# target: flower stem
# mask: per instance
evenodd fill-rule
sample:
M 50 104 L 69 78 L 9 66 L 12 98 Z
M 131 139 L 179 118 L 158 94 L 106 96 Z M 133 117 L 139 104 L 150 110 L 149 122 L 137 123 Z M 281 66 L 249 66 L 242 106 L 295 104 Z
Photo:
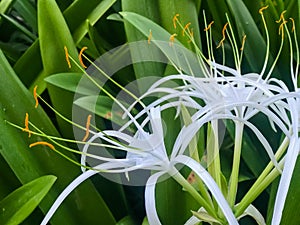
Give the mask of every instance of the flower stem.
M 278 170 L 275 167 L 272 171 L 272 169 L 274 166 L 273 162 L 270 162 L 264 170 L 260 175 L 256 181 L 237 206 L 235 212 L 235 216 L 238 217 L 242 214 L 249 205 L 260 195 L 262 191 L 266 189 L 269 184 L 280 174 Z M 281 158 L 289 144 L 289 139 L 290 138 L 286 137 L 285 138 L 278 149 L 275 155 L 275 157 L 277 160 Z M 282 165 L 284 160 L 281 160 L 279 164 L 280 168 Z
M 239 121 L 235 122 L 235 139 L 234 152 L 233 161 L 232 170 L 230 178 L 229 185 L 228 201 L 230 206 L 233 207 L 235 203 L 238 185 L 239 170 L 241 153 L 242 140 L 243 130 L 244 124 L 241 122 L 237 122 Z

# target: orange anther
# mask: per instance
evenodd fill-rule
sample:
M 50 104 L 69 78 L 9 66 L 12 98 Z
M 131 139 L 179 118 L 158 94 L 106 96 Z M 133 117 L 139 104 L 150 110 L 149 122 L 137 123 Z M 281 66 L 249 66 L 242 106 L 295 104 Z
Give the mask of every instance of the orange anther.
M 286 10 L 284 10 L 281 14 L 279 20 L 275 21 L 278 23 L 282 22 L 280 21 L 285 22 L 286 21 L 284 17 L 284 15 L 286 12 Z
M 148 37 L 148 44 L 150 44 L 152 37 L 152 32 L 151 29 Z
M 227 22 L 224 26 L 222 30 L 222 36 L 223 36 L 218 46 L 216 47 L 218 48 L 222 45 L 225 40 L 226 36 L 226 35 L 225 31 L 226 33 L 226 29 L 229 23 Z
M 242 52 L 244 49 L 244 47 L 246 39 L 246 35 L 244 35 L 242 41 L 242 45 L 240 49 Z
M 285 20 L 280 24 L 279 29 L 279 35 L 282 35 L 282 40 L 284 37 L 284 25 L 288 22 Z
M 204 31 L 208 31 L 211 27 L 214 22 L 215 21 L 211 21 L 208 26 L 204 29 Z
M 38 100 L 37 91 L 37 87 L 39 86 L 36 85 L 33 90 L 33 94 L 35 101 L 35 108 L 37 108 L 39 104 Z
M 82 56 L 83 52 L 87 49 L 87 47 L 83 47 L 80 51 L 78 56 L 80 63 L 81 64 L 83 68 L 87 68 L 87 66 L 83 63 Z
M 289 18 L 292 22 L 292 32 L 294 32 L 295 28 L 295 22 L 293 18 Z
M 30 149 L 31 148 L 38 145 L 43 145 L 48 147 L 52 149 L 53 150 L 55 150 L 55 147 L 51 144 L 47 142 L 43 141 L 37 141 L 39 142 L 35 142 L 29 145 Z
M 169 43 L 170 46 L 172 46 L 175 40 L 175 37 L 178 35 L 175 33 L 171 35 L 169 39 L 170 42 Z
M 174 15 L 172 22 L 173 20 L 173 25 L 176 30 L 177 25 L 176 27 L 176 23 L 178 20 L 179 14 L 175 14 L 175 17 Z
M 66 46 L 64 46 L 65 55 L 67 63 L 68 63 L 68 67 L 71 68 L 71 64 L 69 58 L 68 50 Z
M 263 14 L 263 11 L 269 7 L 268 5 L 266 6 L 264 6 L 259 9 L 259 13 L 262 14 Z
M 185 36 L 185 33 L 187 29 L 188 29 L 191 24 L 191 22 L 190 22 L 188 23 L 187 23 L 184 27 L 182 31 L 182 35 Z
M 82 140 L 84 143 L 86 141 L 89 135 L 89 131 L 90 123 L 92 115 L 88 115 L 86 125 L 86 132 L 84 138 Z
M 25 120 L 24 124 L 25 122 L 25 128 L 22 129 L 22 131 L 28 132 L 28 137 L 31 137 L 31 131 L 29 129 L 29 115 L 30 114 L 26 113 Z

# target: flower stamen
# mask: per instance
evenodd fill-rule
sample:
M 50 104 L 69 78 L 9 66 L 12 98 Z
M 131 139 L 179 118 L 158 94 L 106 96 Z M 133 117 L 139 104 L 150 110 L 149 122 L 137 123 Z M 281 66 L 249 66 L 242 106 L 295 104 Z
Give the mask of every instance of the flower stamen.
M 28 132 L 28 137 L 31 137 L 31 131 L 29 129 L 29 115 L 30 114 L 26 113 L 25 120 L 24 124 L 25 122 L 25 128 L 22 129 L 22 131 Z
M 39 104 L 38 100 L 37 91 L 37 87 L 39 86 L 36 85 L 33 90 L 33 94 L 35 101 L 35 108 L 37 108 Z
M 264 6 L 259 9 L 259 13 L 262 14 L 263 14 L 263 11 L 267 9 L 269 6 L 267 5 L 268 6 Z
M 178 13 L 176 14 L 175 15 L 172 20 L 173 21 L 173 25 L 175 29 L 177 28 L 176 23 L 178 20 L 179 14 Z
M 276 21 L 276 23 L 280 23 L 281 21 L 284 22 L 286 21 L 284 17 L 284 15 L 286 12 L 286 10 L 284 10 L 281 14 L 279 20 Z
M 242 52 L 244 49 L 246 39 L 246 35 L 244 35 L 242 41 L 242 45 L 240 49 Z
M 71 63 L 69 59 L 69 57 L 68 50 L 66 46 L 64 46 L 65 55 L 67 63 L 68 63 L 68 67 L 71 68 Z
M 169 39 L 170 42 L 169 43 L 170 46 L 173 46 L 175 39 L 175 37 L 178 35 L 175 33 L 171 35 Z
M 214 25 L 214 21 L 211 21 L 205 29 L 204 27 L 204 31 L 208 31 L 211 27 L 213 23 Z
M 88 47 L 83 47 L 80 51 L 79 55 L 78 56 L 80 63 L 81 64 L 83 68 L 87 68 L 87 67 L 83 62 L 82 57 L 83 53 L 87 48 Z
M 224 26 L 222 30 L 222 36 L 223 36 L 217 47 L 218 48 L 223 45 L 224 40 L 225 42 L 226 34 L 226 29 L 229 23 L 227 22 Z
M 88 115 L 86 125 L 86 132 L 84 138 L 82 140 L 84 143 L 86 141 L 89 135 L 89 131 L 90 123 L 92 115 Z
M 292 22 L 292 27 L 291 31 L 294 32 L 295 28 L 295 22 L 293 18 L 289 18 Z
M 192 22 L 187 23 L 184 27 L 182 31 L 182 36 L 186 36 L 185 35 L 186 30 L 189 30 L 189 25 L 190 27 L 191 23 Z
M 43 141 L 37 141 L 39 142 L 35 142 L 29 145 L 30 149 L 31 148 L 38 145 L 43 145 L 48 147 L 52 149 L 53 150 L 55 150 L 55 147 L 51 144 L 47 142 Z

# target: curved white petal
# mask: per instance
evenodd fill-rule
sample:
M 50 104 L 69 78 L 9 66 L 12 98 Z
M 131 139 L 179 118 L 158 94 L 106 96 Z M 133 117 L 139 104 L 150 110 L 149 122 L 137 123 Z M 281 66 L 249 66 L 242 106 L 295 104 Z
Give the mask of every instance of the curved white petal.
M 256 221 L 258 225 L 266 225 L 265 219 L 264 218 L 260 212 L 252 205 L 250 204 L 241 216 L 238 217 L 238 221 L 239 220 L 244 217 L 247 216 L 251 216 Z
M 222 211 L 225 217 L 230 225 L 239 225 L 233 213 L 226 200 L 218 186 L 213 179 L 209 173 L 197 162 L 191 158 L 183 155 L 178 155 L 172 162 L 174 165 L 178 163 L 184 164 L 186 166 L 192 169 L 199 177 L 204 183 L 210 191 L 214 197 Z
M 152 225 L 161 225 L 161 223 L 158 216 L 156 208 L 155 195 L 155 190 L 156 184 L 159 178 L 167 172 L 158 172 L 150 176 L 150 177 L 147 182 L 145 190 L 145 204 L 146 212 L 149 224 Z

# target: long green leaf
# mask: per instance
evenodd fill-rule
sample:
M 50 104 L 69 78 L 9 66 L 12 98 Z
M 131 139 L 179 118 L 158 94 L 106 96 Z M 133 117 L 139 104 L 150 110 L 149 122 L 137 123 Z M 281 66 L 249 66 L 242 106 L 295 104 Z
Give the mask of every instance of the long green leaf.
M 81 173 L 80 168 L 62 158 L 54 152 L 45 147 L 38 147 L 34 150 L 29 150 L 29 144 L 37 141 L 41 141 L 41 138 L 34 137 L 28 138 L 28 134 L 24 133 L 9 125 L 6 121 L 12 122 L 21 126 L 24 124 L 25 112 L 29 113 L 29 120 L 48 134 L 58 136 L 58 134 L 47 115 L 43 111 L 40 107 L 34 109 L 34 100 L 32 96 L 22 84 L 12 69 L 1 51 L 0 52 L 0 88 L 2 92 L 0 96 L 0 153 L 7 162 L 18 178 L 23 184 L 43 175 L 48 174 L 55 174 L 59 179 L 41 204 L 41 210 L 45 213 L 64 188 L 76 177 Z M 99 194 L 95 189 L 91 182 L 87 181 L 79 187 L 76 190 L 61 206 L 51 221 L 53 225 L 57 225 L 66 224 L 70 225 L 93 224 L 100 224 L 103 222 L 106 224 L 115 224 L 115 220 Z M 64 153 L 74 160 L 73 154 Z M 95 214 L 99 215 L 99 217 L 90 216 Z
M 0 202 L 0 208 L 2 209 L 0 213 L 0 218 L 1 224 L 6 225 L 17 225 L 21 223 L 25 218 L 29 216 L 42 200 L 48 192 L 54 183 L 56 179 L 56 177 L 52 175 L 47 175 L 49 176 L 44 176 L 36 179 L 24 185 L 13 192 Z

